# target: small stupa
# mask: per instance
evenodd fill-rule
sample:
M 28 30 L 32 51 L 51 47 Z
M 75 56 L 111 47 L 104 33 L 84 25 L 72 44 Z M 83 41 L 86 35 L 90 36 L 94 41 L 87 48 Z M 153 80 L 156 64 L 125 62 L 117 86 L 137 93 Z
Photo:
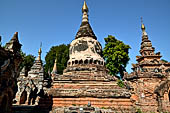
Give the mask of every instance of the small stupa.
M 20 104 L 18 105 L 22 104 L 31 105 L 37 104 L 38 101 L 37 98 L 40 94 L 40 91 L 41 93 L 43 89 L 44 77 L 44 71 L 42 62 L 41 57 L 41 52 L 42 54 L 41 46 L 38 52 L 38 56 L 35 61 L 33 65 L 28 73 L 28 76 L 24 76 L 27 75 L 25 71 L 25 67 L 24 66 L 22 70 L 21 70 L 19 78 L 17 79 L 18 91 L 16 94 L 16 96 L 15 100 L 17 105 Z

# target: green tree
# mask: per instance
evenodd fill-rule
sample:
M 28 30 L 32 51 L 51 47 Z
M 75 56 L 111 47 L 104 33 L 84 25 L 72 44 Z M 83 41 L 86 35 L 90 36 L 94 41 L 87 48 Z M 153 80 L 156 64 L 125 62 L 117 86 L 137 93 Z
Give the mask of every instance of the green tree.
M 166 63 L 168 63 L 168 61 L 164 59 L 162 59 L 160 60 Z
M 28 70 L 29 72 L 31 68 L 34 63 L 35 59 L 35 56 L 31 55 L 32 54 L 27 55 L 21 51 L 22 52 L 20 52 L 23 60 L 21 64 L 20 65 L 20 70 L 24 69 L 22 68 L 25 67 L 26 77 L 28 73 Z
M 66 68 L 68 59 L 69 59 L 69 45 L 62 44 L 60 45 L 51 47 L 49 52 L 47 52 L 47 56 L 46 54 L 45 59 L 46 63 L 44 67 L 45 68 L 45 72 L 47 75 L 49 70 L 51 72 L 53 68 L 56 57 L 57 55 L 57 68 L 58 74 L 62 74 L 64 69 Z
M 114 76 L 119 74 L 121 78 L 123 78 L 124 72 L 125 71 L 127 70 L 125 69 L 127 64 L 130 59 L 128 55 L 130 47 L 130 46 L 125 44 L 121 41 L 116 39 L 114 36 L 110 35 L 109 34 L 107 38 L 105 38 L 106 45 L 105 43 L 105 46 L 103 52 L 104 57 L 106 61 L 106 66 L 109 70 L 111 75 L 115 75 Z

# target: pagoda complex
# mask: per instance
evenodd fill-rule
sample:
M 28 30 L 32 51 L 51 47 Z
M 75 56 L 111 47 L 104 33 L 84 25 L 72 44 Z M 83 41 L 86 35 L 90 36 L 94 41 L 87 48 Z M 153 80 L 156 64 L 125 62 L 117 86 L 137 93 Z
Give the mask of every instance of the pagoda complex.
M 161 52 L 155 53 L 155 49 L 149 39 L 144 23 L 141 24 L 142 34 L 142 40 L 140 50 L 140 56 L 136 56 L 137 63 L 132 65 L 133 72 L 129 74 L 125 72 L 123 80 L 124 84 L 124 87 L 120 87 L 117 83 L 117 78 L 108 74 L 108 70 L 105 66 L 105 62 L 102 56 L 102 47 L 92 29 L 89 22 L 88 15 L 89 10 L 85 1 L 84 2 L 82 12 L 83 13 L 81 25 L 74 39 L 70 44 L 69 53 L 69 58 L 66 69 L 64 70 L 62 75 L 57 74 L 57 57 L 55 61 L 53 69 L 51 73 L 52 83 L 45 79 L 44 71 L 41 56 L 41 48 L 39 49 L 38 56 L 27 75 L 24 67 L 19 76 L 19 64 L 22 59 L 19 53 L 21 46 L 18 40 L 18 33 L 16 32 L 5 48 L 0 47 L 0 86 L 0 113 L 11 113 L 12 98 L 16 96 L 13 106 L 13 113 L 117 113 L 156 112 L 154 113 L 170 112 L 170 62 L 161 59 Z M 18 93 L 16 87 L 18 84 Z M 46 87 L 50 82 L 51 84 Z

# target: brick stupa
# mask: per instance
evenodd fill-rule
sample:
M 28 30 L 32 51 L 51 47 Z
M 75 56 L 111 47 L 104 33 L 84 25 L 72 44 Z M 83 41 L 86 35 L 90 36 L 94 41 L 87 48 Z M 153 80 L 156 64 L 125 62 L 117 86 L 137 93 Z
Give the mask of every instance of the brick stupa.
M 75 39 L 71 42 L 69 51 L 69 59 L 67 64 L 67 68 L 64 71 L 63 75 L 55 76 L 54 78 L 52 87 L 49 92 L 53 97 L 53 111 L 59 107 L 63 107 L 65 109 L 75 106 L 80 107 L 89 105 L 100 108 L 103 107 L 112 107 L 116 108 L 120 107 L 119 105 L 123 106 L 124 108 L 122 109 L 131 109 L 132 102 L 131 104 L 130 99 L 131 94 L 128 90 L 124 88 L 120 88 L 117 84 L 116 79 L 108 74 L 108 70 L 106 69 L 104 60 L 101 55 L 102 51 L 102 47 L 101 45 L 97 40 L 97 38 L 94 33 L 89 23 L 88 16 L 88 8 L 85 1 L 82 9 L 83 17 L 82 22 L 80 28 L 77 33 Z
M 140 51 L 140 56 L 136 56 L 136 59 L 137 63 L 132 65 L 133 72 L 130 74 L 125 74 L 124 78 L 129 81 L 129 83 L 133 88 L 133 94 L 130 98 L 135 101 L 133 105 L 139 108 L 144 112 L 169 112 L 170 110 L 170 62 L 167 62 L 163 60 L 161 60 L 161 57 L 160 52 L 155 53 L 155 49 L 152 45 L 152 44 L 147 35 L 145 26 L 142 21 L 142 27 L 141 25 L 142 33 L 142 39 Z

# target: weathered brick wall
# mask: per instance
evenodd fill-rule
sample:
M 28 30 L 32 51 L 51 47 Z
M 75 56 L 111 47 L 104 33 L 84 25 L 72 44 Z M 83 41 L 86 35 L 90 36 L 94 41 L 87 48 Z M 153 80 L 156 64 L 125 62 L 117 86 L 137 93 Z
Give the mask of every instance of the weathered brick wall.
M 166 80 L 166 78 L 162 78 L 152 77 L 153 78 L 147 77 L 143 77 L 142 79 L 142 77 L 138 79 L 131 82 L 131 86 L 132 85 L 134 89 L 133 91 L 132 100 L 134 100 L 135 104 L 135 106 L 136 106 L 142 110 L 142 111 L 146 112 L 148 111 L 153 112 L 157 112 L 159 111 L 158 106 L 159 108 L 158 103 L 159 105 L 158 100 L 158 96 L 155 92 L 155 89 L 159 86 L 161 82 Z M 169 106 L 169 102 L 170 104 L 168 94 L 168 92 L 163 99 L 162 104 L 163 102 L 163 107 L 164 111 L 170 111 Z
M 88 102 L 90 102 L 93 107 L 106 108 L 112 107 L 113 108 L 117 108 L 130 109 L 128 108 L 132 107 L 132 101 L 131 103 L 130 99 L 117 98 L 118 99 L 114 98 L 94 98 L 87 97 L 83 98 L 53 98 L 53 107 L 57 107 L 61 106 L 59 107 L 68 106 L 66 107 L 71 106 L 81 106 L 88 105 Z
M 14 35 L 14 37 L 9 41 L 11 42 L 7 43 L 6 48 L 2 48 L 0 45 L 0 113 L 10 113 L 13 111 L 11 110 L 13 99 L 17 91 L 17 84 L 16 80 L 19 74 L 19 64 L 21 63 L 22 59 L 19 52 L 21 47 L 21 45 L 18 40 L 17 31 Z

